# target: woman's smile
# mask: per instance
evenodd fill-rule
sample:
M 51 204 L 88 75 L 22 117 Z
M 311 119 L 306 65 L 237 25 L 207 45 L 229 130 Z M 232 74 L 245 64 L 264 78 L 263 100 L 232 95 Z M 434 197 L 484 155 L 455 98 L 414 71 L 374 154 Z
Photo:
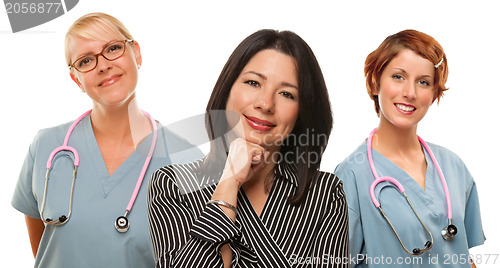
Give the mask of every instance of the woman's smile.
M 415 106 L 408 104 L 399 103 L 395 103 L 396 108 L 397 108 L 404 113 L 410 114 L 414 112 L 417 108 Z
M 105 79 L 98 84 L 99 87 L 106 87 L 112 85 L 120 80 L 122 76 L 121 74 L 115 74 L 117 75 L 113 75 Z
M 266 131 L 270 130 L 274 127 L 276 126 L 276 125 L 268 121 L 260 119 L 256 117 L 253 117 L 244 115 L 248 124 L 253 128 L 260 131 Z

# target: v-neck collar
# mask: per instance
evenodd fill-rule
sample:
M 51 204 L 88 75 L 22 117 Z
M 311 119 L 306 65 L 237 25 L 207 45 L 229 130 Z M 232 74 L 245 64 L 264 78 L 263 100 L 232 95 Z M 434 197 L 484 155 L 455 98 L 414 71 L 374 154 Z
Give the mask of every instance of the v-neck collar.
M 110 176 L 95 137 L 90 118 L 90 114 L 85 117 L 82 120 L 88 148 L 90 152 L 89 157 L 94 165 L 92 165 L 96 176 L 100 182 L 104 196 L 106 197 L 138 164 L 143 163 L 139 160 L 144 160 L 145 156 L 137 153 L 138 151 L 142 151 L 141 147 L 145 146 L 149 146 L 150 140 L 150 136 L 146 137 L 136 149 L 114 172 L 111 176 Z
M 237 214 L 237 221 L 238 221 L 247 227 L 242 229 L 249 232 L 241 238 L 243 244 L 248 245 L 255 250 L 257 244 L 260 245 L 268 250 L 267 254 L 262 254 L 256 253 L 261 257 L 259 258 L 264 265 L 264 267 L 288 267 L 288 262 L 286 258 L 278 244 L 272 236 L 262 220 L 257 214 L 253 208 L 250 201 L 244 192 L 242 190 L 238 192 L 238 207 L 245 212 Z M 263 215 L 273 192 L 272 189 L 263 208 L 261 215 Z M 275 188 L 276 181 L 275 179 L 272 188 Z
M 399 181 L 404 185 L 410 184 L 412 188 L 417 187 L 422 191 L 426 191 L 431 174 L 430 174 L 435 167 L 428 153 L 425 149 L 421 143 L 420 145 L 423 151 L 426 163 L 425 184 L 425 188 L 421 187 L 409 174 L 382 154 L 375 149 L 371 148 L 372 152 L 374 165 L 376 170 L 379 177 L 388 176 L 392 177 Z M 365 141 L 365 146 L 368 146 Z
M 432 196 L 444 196 L 440 179 L 435 166 L 429 155 L 421 143 L 427 165 L 425 177 L 425 189 L 420 186 L 415 180 L 402 169 L 379 152 L 372 148 L 373 161 L 378 174 L 380 177 L 385 176 L 389 176 L 394 178 L 400 182 L 407 191 L 408 195 L 414 194 L 428 207 L 437 215 L 437 208 L 435 207 L 435 203 Z M 367 148 L 367 144 L 365 141 L 365 148 Z M 435 179 L 439 180 L 438 182 L 434 181 Z

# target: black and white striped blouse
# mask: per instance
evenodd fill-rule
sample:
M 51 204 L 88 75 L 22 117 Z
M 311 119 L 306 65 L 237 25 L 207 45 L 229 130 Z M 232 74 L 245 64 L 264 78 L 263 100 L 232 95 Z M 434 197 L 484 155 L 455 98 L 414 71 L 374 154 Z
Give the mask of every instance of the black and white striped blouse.
M 223 262 L 219 251 L 223 244 L 229 243 L 233 253 L 232 267 L 348 267 L 348 226 L 347 205 L 341 181 L 333 174 L 321 172 L 320 177 L 310 190 L 304 203 L 299 206 L 293 206 L 287 203 L 287 198 L 293 194 L 297 186 L 297 178 L 288 164 L 279 164 L 275 174 L 275 178 L 266 203 L 260 217 L 255 212 L 243 190 L 239 189 L 236 222 L 232 222 L 216 204 L 205 205 L 214 192 L 218 179 L 213 176 L 195 175 L 203 160 L 187 164 L 166 166 L 156 171 L 150 180 L 148 192 L 148 216 L 151 236 L 156 263 L 156 267 L 223 267 Z

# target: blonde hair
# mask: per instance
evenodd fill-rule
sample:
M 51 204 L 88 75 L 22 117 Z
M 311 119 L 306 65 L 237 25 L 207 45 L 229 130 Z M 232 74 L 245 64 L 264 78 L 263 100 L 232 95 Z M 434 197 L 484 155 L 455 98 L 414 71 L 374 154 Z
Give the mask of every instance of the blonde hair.
M 102 40 L 107 41 L 111 37 L 112 37 L 118 40 L 133 40 L 132 35 L 122 22 L 110 15 L 103 13 L 90 13 L 79 18 L 71 25 L 67 32 L 65 39 L 65 56 L 68 67 L 71 65 L 71 57 L 69 49 L 69 41 L 73 35 L 93 40 Z

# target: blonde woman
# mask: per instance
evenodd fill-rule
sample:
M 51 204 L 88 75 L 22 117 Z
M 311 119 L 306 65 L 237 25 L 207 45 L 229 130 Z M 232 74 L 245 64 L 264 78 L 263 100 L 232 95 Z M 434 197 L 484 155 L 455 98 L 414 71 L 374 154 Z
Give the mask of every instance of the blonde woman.
M 176 147 L 176 162 L 192 161 L 203 156 L 198 150 L 157 123 L 151 116 L 139 109 L 136 97 L 136 87 L 142 58 L 139 44 L 120 21 L 109 15 L 101 13 L 92 13 L 79 18 L 69 29 L 66 36 L 66 58 L 71 78 L 91 99 L 94 106 L 75 121 L 42 130 L 35 137 L 24 162 L 11 204 L 25 215 L 36 267 L 153 267 L 154 261 L 147 225 L 146 204 L 146 186 L 152 172 L 171 161 L 172 148 Z M 66 146 L 59 150 L 53 150 L 60 146 Z

